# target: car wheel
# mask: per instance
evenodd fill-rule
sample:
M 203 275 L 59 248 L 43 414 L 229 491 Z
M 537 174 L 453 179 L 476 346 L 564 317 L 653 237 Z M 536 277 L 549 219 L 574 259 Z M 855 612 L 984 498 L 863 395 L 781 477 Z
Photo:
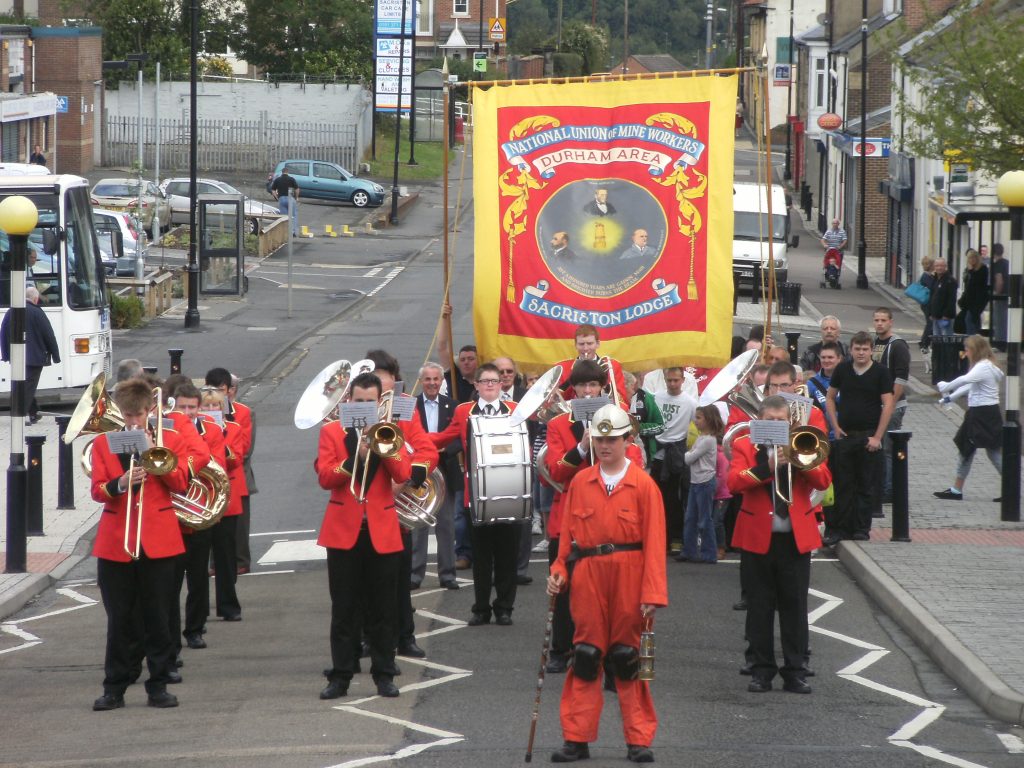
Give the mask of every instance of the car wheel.
M 258 235 L 260 230 L 260 223 L 258 218 L 251 218 L 247 220 L 247 230 L 249 234 L 254 235 Z
M 369 201 L 369 195 L 363 191 L 356 191 L 352 197 L 352 202 L 355 207 L 360 208 L 366 207 Z

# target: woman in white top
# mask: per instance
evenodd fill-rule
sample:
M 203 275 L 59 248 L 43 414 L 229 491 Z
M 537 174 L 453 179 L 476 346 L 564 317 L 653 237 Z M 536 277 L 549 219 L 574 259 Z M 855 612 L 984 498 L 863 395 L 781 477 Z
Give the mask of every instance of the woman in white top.
M 966 339 L 964 346 L 971 367 L 966 374 L 950 382 L 939 382 L 937 386 L 943 396 L 941 402 L 947 403 L 967 394 L 968 408 L 960 428 L 954 438 L 959 454 L 955 480 L 952 487 L 933 493 L 938 499 L 962 500 L 962 490 L 973 461 L 975 451 L 979 448 L 984 448 L 990 460 L 1001 475 L 1002 469 L 1001 447 L 1003 422 L 999 404 L 999 389 L 1005 373 L 994 362 L 992 348 L 986 338 L 979 335 L 972 335 Z

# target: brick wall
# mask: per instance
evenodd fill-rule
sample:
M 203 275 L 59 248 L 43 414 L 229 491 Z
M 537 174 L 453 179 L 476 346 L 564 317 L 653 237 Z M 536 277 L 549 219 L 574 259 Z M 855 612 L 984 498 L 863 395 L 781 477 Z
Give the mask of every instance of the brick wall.
M 94 121 L 101 112 L 102 104 L 94 104 L 95 96 L 94 82 L 102 78 L 102 37 L 99 28 L 37 28 L 33 30 L 36 49 L 36 87 L 38 91 L 49 91 L 68 98 L 69 111 L 57 119 L 57 159 L 54 170 L 59 173 L 83 174 L 94 168 Z

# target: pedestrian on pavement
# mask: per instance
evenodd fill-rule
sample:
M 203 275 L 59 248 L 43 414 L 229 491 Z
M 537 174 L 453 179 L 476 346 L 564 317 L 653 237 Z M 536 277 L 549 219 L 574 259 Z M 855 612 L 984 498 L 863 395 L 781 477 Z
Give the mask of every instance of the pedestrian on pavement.
M 44 166 L 46 165 L 46 158 L 41 146 L 37 144 L 30 156 L 29 163 Z
M 35 396 L 43 368 L 61 361 L 59 349 L 53 329 L 45 312 L 39 305 L 40 295 L 36 287 L 28 286 L 26 290 L 25 325 L 25 401 L 27 405 L 28 425 L 34 425 L 41 419 L 38 403 Z M 10 362 L 10 325 L 12 313 L 8 312 L 4 316 L 0 329 L 0 358 L 6 362 Z
M 690 485 L 682 534 L 682 549 L 676 560 L 682 562 L 690 561 L 712 564 L 717 562 L 717 544 L 713 514 L 717 475 L 718 444 L 724 433 L 724 425 L 718 408 L 712 404 L 696 408 L 694 420 L 698 436 L 692 447 L 683 455 L 690 470 Z
M 288 216 L 293 237 L 298 236 L 297 211 L 297 204 L 300 193 L 298 182 L 284 168 L 280 175 L 272 182 L 271 191 L 278 203 L 280 214 Z
M 932 336 L 947 336 L 953 334 L 953 324 L 956 314 L 957 281 L 948 273 L 947 264 L 945 258 L 937 258 L 933 264 L 933 275 L 935 280 L 933 285 L 929 307 L 929 317 L 932 323 Z
M 1006 340 L 1007 318 L 1008 305 L 1005 298 L 1009 282 L 1009 262 L 1004 256 L 1004 246 L 1000 243 L 994 243 L 991 252 L 990 272 L 992 303 L 990 314 L 991 338 L 995 347 L 1002 350 Z
M 891 374 L 893 381 L 893 391 L 894 409 L 886 430 L 884 445 L 885 478 L 882 496 L 883 503 L 891 503 L 892 482 L 891 471 L 892 440 L 888 435 L 888 431 L 901 429 L 907 405 L 905 389 L 910 376 L 910 350 L 905 340 L 893 333 L 893 314 L 889 308 L 881 307 L 874 311 L 873 320 L 875 335 L 872 359 L 885 367 Z
M 880 496 L 884 477 L 882 443 L 894 406 L 892 376 L 886 368 L 872 360 L 873 340 L 867 332 L 857 332 L 850 341 L 852 360 L 840 363 L 834 371 L 827 393 L 828 418 L 835 426 L 837 440 L 833 445 L 829 463 L 834 480 L 835 503 L 831 520 L 826 519 L 826 545 L 831 546 L 843 539 L 868 540 L 873 515 L 881 511 Z
M 658 448 L 652 459 L 651 474 L 661 491 L 666 522 L 666 544 L 672 547 L 672 537 L 682 530 L 689 486 L 689 472 L 685 458 L 688 431 L 698 404 L 696 399 L 682 391 L 684 378 L 683 369 L 676 367 L 664 369 L 664 378 L 667 389 L 656 393 L 655 398 L 665 424 L 665 430 L 656 437 Z
M 799 360 L 799 365 L 806 374 L 817 373 L 821 367 L 819 356 L 822 346 L 827 343 L 837 343 L 840 351 L 840 359 L 845 359 L 848 351 L 840 340 L 841 324 L 838 318 L 833 315 L 827 315 L 821 319 L 819 326 L 821 333 L 820 341 L 810 345 L 805 349 Z
M 572 762 L 589 757 L 589 742 L 597 739 L 603 700 L 601 673 L 603 667 L 614 675 L 629 761 L 654 762 L 650 747 L 658 725 L 648 682 L 639 679 L 639 646 L 643 618 L 652 617 L 657 607 L 668 605 L 665 556 L 665 522 L 659 489 L 650 477 L 626 456 L 633 425 L 626 411 L 611 403 L 597 410 L 592 421 L 597 465 L 582 470 L 573 480 L 566 497 L 557 559 L 552 565 L 547 587 L 548 595 L 556 596 L 567 587 L 571 572 L 571 613 L 575 624 L 573 661 L 564 683 L 560 711 L 564 745 L 550 757 L 553 762 Z
M 924 326 L 919 344 L 922 353 L 926 354 L 930 352 L 930 345 L 933 332 L 930 312 L 931 298 L 934 294 L 936 279 L 934 272 L 934 259 L 926 255 L 921 258 L 921 273 L 918 282 L 930 291 L 927 303 L 922 304 L 922 310 L 924 317 Z
M 980 253 L 970 248 L 966 253 L 966 267 L 964 272 L 962 292 L 957 305 L 964 311 L 965 333 L 970 335 L 979 334 L 981 330 L 981 316 L 989 300 L 989 268 L 982 263 Z
M 937 498 L 951 500 L 963 500 L 962 490 L 977 448 L 984 449 L 997 472 L 1002 473 L 1002 419 L 999 404 L 999 392 L 1004 373 L 995 362 L 992 349 L 987 339 L 979 335 L 973 335 L 965 340 L 965 351 L 970 364 L 968 372 L 950 382 L 939 382 L 937 387 L 943 395 L 941 402 L 948 403 L 967 394 L 968 408 L 962 423 L 953 440 L 959 453 L 955 479 L 951 487 L 933 494 Z
M 828 420 L 827 407 L 827 392 L 833 372 L 842 359 L 842 351 L 838 342 L 828 342 L 823 345 L 818 353 L 821 369 L 807 380 L 808 393 L 815 405 L 825 417 L 828 428 L 829 441 L 836 440 L 834 424 Z
M 781 673 L 786 692 L 808 694 L 812 690 L 805 680 L 808 642 L 807 599 L 811 552 L 822 545 L 816 518 L 811 512 L 810 491 L 827 489 L 831 481 L 830 469 L 823 463 L 811 470 L 791 465 L 778 446 L 755 446 L 746 433 L 735 440 L 728 478 L 729 488 L 733 493 L 742 494 L 742 507 L 733 537 L 733 545 L 741 550 L 741 566 L 747 573 L 745 580 L 747 612 L 745 630 L 752 678 L 747 690 L 753 693 L 770 692 L 775 674 Z M 779 395 L 770 395 L 760 403 L 758 419 L 789 422 L 789 403 Z M 780 669 L 777 663 L 774 650 L 775 612 L 779 613 L 779 627 L 784 664 Z
M 840 226 L 840 219 L 834 218 L 830 229 L 825 232 L 820 241 L 823 248 L 828 249 L 834 248 L 840 251 L 844 250 L 848 242 L 848 238 L 845 229 Z

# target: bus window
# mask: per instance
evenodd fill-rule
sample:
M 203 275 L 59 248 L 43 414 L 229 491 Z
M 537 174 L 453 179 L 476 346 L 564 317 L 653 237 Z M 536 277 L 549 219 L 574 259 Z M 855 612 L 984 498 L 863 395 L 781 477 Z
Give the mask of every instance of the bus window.
M 103 273 L 99 266 L 99 253 L 86 188 L 78 187 L 65 191 L 66 220 L 65 229 L 67 290 L 68 306 L 72 309 L 89 309 L 101 307 L 106 305 Z

